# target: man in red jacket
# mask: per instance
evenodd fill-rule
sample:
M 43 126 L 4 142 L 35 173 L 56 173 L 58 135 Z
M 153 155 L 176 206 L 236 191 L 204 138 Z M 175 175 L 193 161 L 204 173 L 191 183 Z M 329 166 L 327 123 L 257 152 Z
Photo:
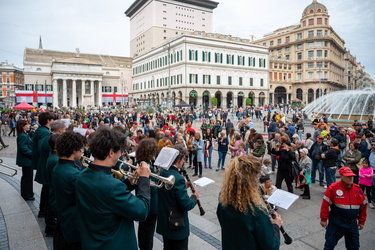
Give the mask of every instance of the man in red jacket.
M 320 223 L 322 227 L 326 228 L 325 243 L 324 249 L 334 249 L 340 239 L 345 235 L 345 244 L 347 249 L 359 249 L 359 230 L 363 229 L 366 219 L 366 200 L 361 189 L 358 185 L 353 183 L 353 178 L 355 175 L 349 167 L 342 167 L 339 171 L 341 180 L 330 185 L 327 189 L 322 202 L 320 213 Z M 329 220 L 328 227 L 327 224 L 327 220 Z

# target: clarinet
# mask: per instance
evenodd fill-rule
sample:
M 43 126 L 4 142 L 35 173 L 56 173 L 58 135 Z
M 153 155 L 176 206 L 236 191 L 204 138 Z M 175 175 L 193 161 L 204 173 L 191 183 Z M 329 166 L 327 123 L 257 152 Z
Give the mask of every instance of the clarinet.
M 259 187 L 261 194 L 260 194 L 264 201 L 267 206 L 268 211 L 273 219 L 277 218 L 276 217 L 275 211 L 267 201 L 265 200 L 263 196 L 264 192 L 263 188 L 260 185 Z M 284 238 L 284 243 L 288 245 L 290 245 L 293 241 L 293 239 L 287 234 L 282 225 L 280 226 L 280 230 Z
M 195 189 L 192 182 L 191 181 L 184 167 L 182 167 L 181 172 L 186 179 L 186 180 L 190 187 L 193 194 L 195 191 Z M 201 200 L 197 199 L 197 204 L 199 208 L 200 214 L 200 216 L 202 216 L 206 213 L 205 212 L 202 206 L 201 205 L 200 201 Z
M 293 239 L 287 234 L 282 225 L 280 226 L 280 230 L 284 238 L 284 240 L 285 244 L 289 245 L 290 244 L 293 242 Z M 277 218 L 276 217 L 275 211 L 267 201 L 266 203 L 267 207 L 270 214 L 273 219 Z

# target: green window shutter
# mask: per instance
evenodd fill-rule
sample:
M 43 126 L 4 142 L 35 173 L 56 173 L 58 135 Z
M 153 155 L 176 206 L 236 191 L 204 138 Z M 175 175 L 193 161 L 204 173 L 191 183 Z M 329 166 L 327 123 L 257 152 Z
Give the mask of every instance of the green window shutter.
M 251 66 L 255 67 L 255 56 L 253 59 L 253 65 Z
M 263 59 L 259 58 L 259 67 L 262 67 L 262 60 Z
M 211 75 L 209 75 L 208 78 L 208 84 L 211 84 Z
M 250 78 L 250 86 L 253 86 L 253 78 Z
M 203 84 L 205 84 L 205 75 L 203 75 Z
M 240 65 L 240 56 L 237 56 L 237 65 Z
M 196 76 L 195 79 L 197 85 L 198 83 L 198 74 L 194 75 Z
M 229 64 L 229 55 L 227 55 L 227 64 Z
M 192 83 L 192 74 L 189 74 L 189 83 Z
M 114 92 L 117 92 L 117 87 L 115 85 L 114 90 Z
M 260 79 L 260 86 L 263 87 L 263 79 Z
M 195 61 L 198 61 L 198 51 L 195 51 Z
M 211 62 L 211 52 L 208 52 L 208 62 Z
M 266 59 L 264 59 L 264 65 L 263 65 L 265 69 L 266 67 Z
M 234 63 L 234 55 L 232 55 L 232 66 Z
M 193 51 L 189 50 L 189 60 L 192 60 L 192 52 Z
M 202 52 L 202 60 L 204 63 L 205 59 L 205 54 L 203 50 Z

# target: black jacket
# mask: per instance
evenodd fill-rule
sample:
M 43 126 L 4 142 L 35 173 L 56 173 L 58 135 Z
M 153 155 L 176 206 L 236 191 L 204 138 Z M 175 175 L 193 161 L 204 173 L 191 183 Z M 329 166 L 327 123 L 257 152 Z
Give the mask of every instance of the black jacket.
M 324 168 L 332 167 L 337 166 L 337 162 L 336 164 L 339 154 L 340 156 L 340 150 L 335 148 L 329 148 L 325 153 L 325 158 L 323 159 L 322 160 Z

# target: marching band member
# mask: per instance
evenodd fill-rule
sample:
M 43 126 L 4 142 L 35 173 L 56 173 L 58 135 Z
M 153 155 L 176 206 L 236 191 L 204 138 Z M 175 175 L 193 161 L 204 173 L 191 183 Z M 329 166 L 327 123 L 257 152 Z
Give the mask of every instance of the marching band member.
M 279 249 L 280 243 L 280 233 L 279 229 L 282 224 L 281 216 L 277 213 L 275 219 L 270 218 L 267 208 L 259 192 L 258 181 L 259 175 L 261 171 L 261 165 L 258 159 L 252 156 L 246 155 L 233 158 L 226 170 L 219 198 L 219 204 L 217 210 L 217 214 L 222 230 L 222 250 L 233 249 L 237 250 L 242 249 Z
M 55 195 L 57 215 L 57 230 L 61 230 L 63 236 L 65 241 L 64 244 L 66 249 L 81 249 L 80 232 L 78 229 L 78 216 L 76 204 L 76 193 L 75 188 L 77 180 L 77 177 L 81 170 L 80 168 L 76 166 L 75 161 L 80 159 L 83 152 L 83 148 L 86 143 L 86 138 L 78 133 L 70 131 L 60 135 L 57 139 L 55 145 L 56 150 L 59 157 L 59 161 L 52 171 L 52 187 Z
M 126 140 L 125 136 L 117 131 L 103 128 L 90 135 L 89 142 L 90 151 L 94 159 L 89 165 L 88 169 L 84 169 L 78 177 L 76 186 L 77 204 L 77 211 L 81 221 L 79 226 L 82 244 L 83 249 L 114 249 L 118 248 L 127 249 L 138 249 L 137 244 L 134 227 L 134 220 L 139 221 L 144 221 L 147 217 L 150 207 L 150 182 L 149 178 L 150 172 L 148 165 L 144 162 L 141 163 L 139 168 L 134 172 L 139 175 L 135 197 L 123 182 L 114 178 L 111 173 L 111 169 L 117 162 L 125 145 Z
M 178 146 L 174 146 L 175 149 L 179 150 L 179 154 L 172 165 L 168 170 L 162 169 L 160 175 L 166 177 L 174 174 L 175 180 L 175 184 L 169 191 L 165 187 L 158 189 L 158 201 L 157 232 L 163 236 L 164 250 L 177 250 L 175 249 L 183 250 L 188 249 L 189 223 L 187 212 L 192 209 L 196 205 L 199 195 L 197 191 L 195 192 L 189 197 L 187 191 L 186 182 L 183 176 L 178 172 L 183 166 L 188 153 L 185 148 Z

